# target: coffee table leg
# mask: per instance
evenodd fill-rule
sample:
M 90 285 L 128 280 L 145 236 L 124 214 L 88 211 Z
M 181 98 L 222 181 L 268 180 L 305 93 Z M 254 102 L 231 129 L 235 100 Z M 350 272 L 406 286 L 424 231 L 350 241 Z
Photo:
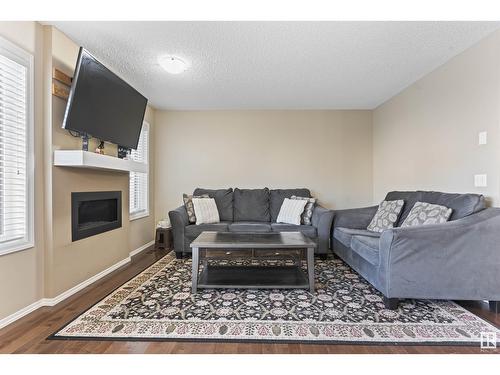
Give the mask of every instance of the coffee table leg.
M 193 294 L 197 292 L 197 285 L 199 262 L 199 248 L 193 247 L 192 250 L 192 292 Z
M 309 288 L 311 293 L 314 293 L 315 288 L 314 267 L 314 248 L 308 248 L 307 251 L 307 270 L 309 282 Z

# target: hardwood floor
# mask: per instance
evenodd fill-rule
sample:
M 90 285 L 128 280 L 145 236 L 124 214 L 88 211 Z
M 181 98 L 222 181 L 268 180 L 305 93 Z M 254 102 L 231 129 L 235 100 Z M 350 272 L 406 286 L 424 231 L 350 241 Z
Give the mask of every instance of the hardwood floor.
M 90 307 L 122 284 L 165 255 L 166 251 L 149 249 L 134 258 L 131 263 L 53 307 L 43 307 L 0 330 L 0 353 L 164 353 L 179 354 L 183 353 L 232 354 L 294 354 L 307 353 L 311 354 L 358 353 L 398 353 L 402 354 L 433 353 L 440 354 L 449 353 L 500 354 L 500 348 L 493 350 L 481 350 L 477 347 L 441 346 L 351 345 L 284 344 L 252 343 L 206 343 L 184 342 L 93 341 L 61 340 L 45 340 L 49 335 Z M 462 306 L 500 327 L 500 314 L 490 313 L 487 303 L 463 302 Z

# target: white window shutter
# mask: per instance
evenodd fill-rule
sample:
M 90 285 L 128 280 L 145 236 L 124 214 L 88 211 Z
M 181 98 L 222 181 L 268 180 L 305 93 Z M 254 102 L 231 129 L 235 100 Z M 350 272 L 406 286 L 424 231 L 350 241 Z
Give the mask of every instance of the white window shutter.
M 32 246 L 32 187 L 33 175 L 31 151 L 32 92 L 32 56 L 9 42 L 0 38 L 0 254 Z
M 149 214 L 149 167 L 148 172 L 144 173 L 136 172 L 130 172 L 130 198 L 129 200 L 130 204 L 130 218 L 135 218 L 145 216 Z M 131 159 L 137 162 L 143 163 L 149 165 L 149 125 L 144 121 L 140 136 L 137 149 L 131 151 Z

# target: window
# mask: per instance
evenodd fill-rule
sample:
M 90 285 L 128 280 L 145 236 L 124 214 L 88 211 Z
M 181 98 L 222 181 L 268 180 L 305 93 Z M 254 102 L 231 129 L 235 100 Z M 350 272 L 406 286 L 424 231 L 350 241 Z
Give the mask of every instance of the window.
M 130 172 L 130 219 L 132 220 L 147 216 L 149 215 L 149 134 L 149 124 L 144 121 L 140 136 L 137 149 L 131 151 L 131 159 L 137 162 L 143 163 L 148 165 L 148 172 L 144 173 L 136 172 Z
M 0 37 L 0 255 L 28 248 L 33 246 L 33 181 L 34 177 L 32 136 L 33 130 L 33 56 L 6 40 Z

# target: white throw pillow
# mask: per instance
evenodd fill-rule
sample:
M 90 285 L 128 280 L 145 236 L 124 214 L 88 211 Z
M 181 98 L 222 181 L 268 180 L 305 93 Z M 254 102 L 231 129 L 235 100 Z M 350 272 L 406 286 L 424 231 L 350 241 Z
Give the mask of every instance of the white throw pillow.
M 380 203 L 377 211 L 367 228 L 367 230 L 380 233 L 387 229 L 393 228 L 398 219 L 401 212 L 404 204 L 404 200 L 394 200 L 392 201 L 384 201 Z
M 301 216 L 308 201 L 301 199 L 291 199 L 285 198 L 280 209 L 277 219 L 277 223 L 284 223 L 297 225 L 301 225 Z
M 193 198 L 192 201 L 196 218 L 196 225 L 205 224 L 215 223 L 219 223 L 220 221 L 218 210 L 214 198 Z

